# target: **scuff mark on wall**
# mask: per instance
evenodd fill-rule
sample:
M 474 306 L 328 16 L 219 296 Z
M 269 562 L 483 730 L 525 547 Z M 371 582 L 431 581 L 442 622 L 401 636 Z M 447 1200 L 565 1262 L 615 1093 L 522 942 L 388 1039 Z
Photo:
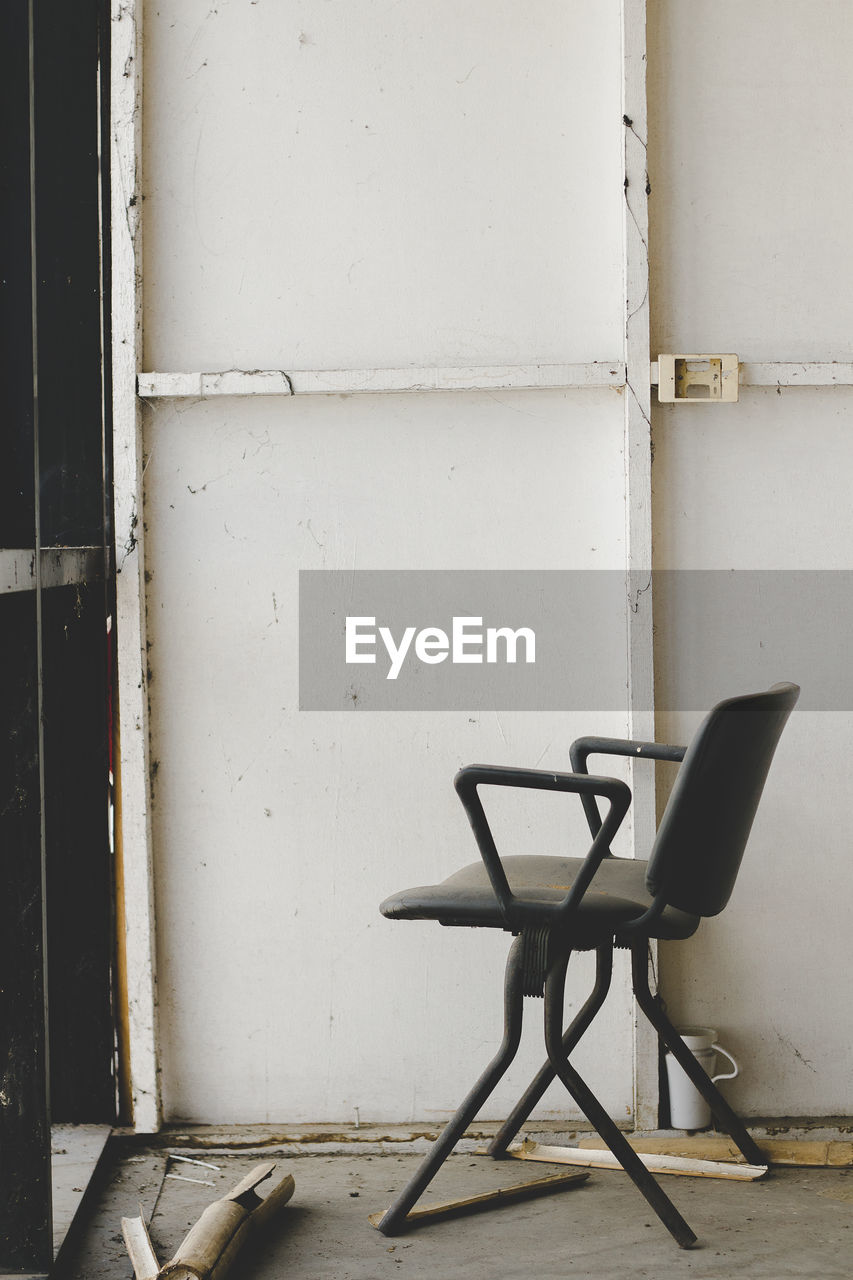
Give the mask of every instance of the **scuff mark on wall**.
M 811 1061 L 804 1056 L 794 1044 L 774 1028 L 774 1031 L 777 1039 L 782 1046 L 795 1056 L 796 1059 L 812 1072 L 817 1074 L 817 1069 Z
M 639 610 L 641 597 L 650 590 L 652 583 L 651 573 L 649 573 L 648 578 L 644 585 L 637 588 L 632 588 L 629 594 L 629 606 L 633 614 L 637 614 Z

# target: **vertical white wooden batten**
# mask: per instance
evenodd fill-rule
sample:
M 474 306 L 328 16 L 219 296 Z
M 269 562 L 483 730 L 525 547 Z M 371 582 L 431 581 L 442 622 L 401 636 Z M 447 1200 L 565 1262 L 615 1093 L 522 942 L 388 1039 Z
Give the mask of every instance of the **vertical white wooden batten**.
M 646 0 L 622 0 L 625 319 L 625 430 L 626 548 L 628 587 L 627 633 L 630 737 L 646 740 L 654 739 L 654 687 L 651 570 L 652 562 L 651 466 L 651 403 L 650 398 L 648 204 L 646 63 Z M 657 1127 L 658 1097 L 657 1037 L 645 1019 L 634 1016 L 634 1122 L 637 1129 Z M 632 769 L 634 849 L 639 856 L 647 856 L 655 831 L 654 766 L 647 763 Z
M 142 0 L 113 0 L 111 11 L 111 70 L 112 340 L 115 529 L 117 568 L 116 636 L 118 675 L 117 797 L 116 830 L 118 873 L 117 925 L 126 981 L 125 1007 L 118 1014 L 124 1019 L 129 1061 L 127 1068 L 135 1129 L 142 1132 L 156 1131 L 162 1121 L 158 1070 L 154 911 L 149 797 L 147 675 L 145 620 L 144 542 L 142 511 L 142 434 L 136 380 L 141 364 L 141 188 L 140 181 L 142 82 Z

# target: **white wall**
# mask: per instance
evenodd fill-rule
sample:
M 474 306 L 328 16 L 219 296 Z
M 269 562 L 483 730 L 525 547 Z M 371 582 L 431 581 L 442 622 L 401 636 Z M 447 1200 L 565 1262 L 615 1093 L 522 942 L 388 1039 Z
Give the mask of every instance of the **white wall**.
M 853 181 L 841 158 L 850 150 L 849 69 L 853 43 L 853 10 L 839 0 L 742 5 L 726 0 L 711 7 L 693 0 L 656 0 L 650 7 L 650 146 L 653 351 L 736 351 L 743 361 L 850 360 L 849 213 Z M 842 971 L 849 930 L 846 907 L 851 891 L 849 755 L 853 741 L 853 715 L 796 710 L 783 736 L 732 904 L 690 943 L 661 948 L 662 990 L 675 1019 L 713 1025 L 742 1063 L 742 1078 L 725 1087 L 736 1106 L 751 1115 L 847 1115 L 853 1108 L 849 1070 L 853 998 Z M 853 538 L 851 507 L 853 388 L 808 389 L 743 389 L 737 406 L 685 405 L 654 412 L 655 566 L 670 569 L 851 569 Z M 659 736 L 685 740 L 699 717 L 667 713 L 659 717 Z M 658 667 L 680 663 L 667 638 L 669 618 L 656 611 Z M 798 680 L 808 694 L 809 670 L 779 670 L 775 678 Z
M 621 354 L 621 241 L 620 8 L 617 0 L 534 0 L 521 9 L 511 0 L 384 4 L 374 0 L 334 0 L 330 3 L 169 0 L 145 8 L 145 357 L 147 369 L 280 368 L 306 369 L 611 360 Z
M 621 392 L 595 392 L 491 393 L 162 402 L 146 411 L 145 518 L 161 1053 L 165 1117 L 212 1121 L 323 1120 L 433 1118 L 451 1111 L 500 1038 L 503 936 L 382 922 L 377 903 L 398 887 L 439 878 L 477 855 L 450 780 L 471 758 L 566 767 L 568 743 L 590 720 L 527 714 L 314 714 L 297 712 L 297 571 L 301 568 L 536 568 L 625 567 Z M 621 357 L 620 9 L 615 0 L 515 4 L 219 3 L 145 5 L 145 359 L 147 370 L 275 369 L 608 360 Z M 631 1040 L 623 984 L 618 983 L 608 1018 L 618 1046 L 587 1061 L 595 1082 L 618 1115 L 631 1111 Z M 536 826 L 557 851 L 572 827 L 564 806 L 521 804 L 504 825 L 515 842 Z M 538 1040 L 491 1111 L 498 1116 L 543 1056 Z M 625 732 L 625 713 L 596 717 L 602 731 Z M 590 967 L 581 960 L 570 1000 L 584 998 Z M 558 1092 L 543 1107 L 566 1115 L 570 1101 Z
M 439 878 L 477 855 L 450 780 L 460 764 L 476 759 L 565 767 L 571 737 L 592 727 L 624 733 L 625 713 L 588 717 L 462 713 L 310 714 L 297 711 L 297 575 L 299 568 L 624 568 L 623 397 L 619 391 L 539 392 L 161 402 L 145 411 L 145 519 L 161 1054 L 165 1117 L 214 1121 L 350 1120 L 357 1105 L 363 1118 L 432 1120 L 452 1110 L 500 1037 L 503 936 L 383 922 L 377 903 L 394 889 Z M 617 0 L 488 4 L 264 3 L 195 1 L 145 6 L 144 341 L 147 370 L 318 369 L 622 360 L 621 13 Z M 615 1039 L 585 1062 L 617 1115 L 632 1109 L 632 1047 L 623 982 L 604 1021 Z M 537 839 L 560 851 L 572 829 L 586 845 L 579 813 L 527 797 L 501 823 L 514 844 Z M 498 1116 L 542 1058 L 538 1024 L 533 1046 L 490 1112 Z M 585 998 L 590 966 L 580 961 L 570 1000 Z M 545 1111 L 571 1112 L 559 1091 L 544 1101 Z
M 576 732 L 624 732 L 626 715 L 306 714 L 297 711 L 297 573 L 300 568 L 624 568 L 625 560 L 624 404 L 619 392 L 586 390 L 158 401 L 145 410 L 145 517 L 161 1052 L 166 1118 L 229 1121 L 372 1119 L 433 1120 L 445 1115 L 492 1052 L 500 1019 L 499 936 L 382 921 L 376 905 L 389 891 L 442 876 L 475 854 L 450 778 L 472 758 L 563 767 Z M 147 370 L 317 369 L 623 360 L 620 6 L 614 1 L 400 5 L 170 1 L 145 8 L 144 333 Z M 649 0 L 652 351 L 736 351 L 744 361 L 849 359 L 851 290 L 843 285 L 850 189 L 847 99 L 853 16 L 842 0 L 702 4 L 697 0 Z M 675 1018 L 716 1024 L 744 1066 L 729 1096 L 750 1115 L 849 1113 L 849 984 L 836 980 L 851 876 L 845 828 L 827 815 L 846 808 L 851 716 L 796 711 L 783 739 L 732 906 L 688 944 L 661 949 L 662 988 Z M 655 409 L 655 557 L 658 568 L 849 568 L 852 390 L 743 390 L 738 406 Z M 621 974 L 603 1023 L 605 1044 L 578 1059 L 614 1115 L 630 1114 L 632 1046 Z M 501 824 L 514 848 L 539 840 L 556 850 L 582 825 L 560 805 L 525 799 Z M 497 1116 L 542 1053 L 536 1042 L 488 1113 Z M 687 738 L 697 715 L 660 715 L 659 737 Z M 674 664 L 667 617 L 657 612 L 657 664 Z M 550 1094 L 545 1112 L 572 1114 L 561 1093 Z M 576 1004 L 590 975 L 584 962 L 570 988 Z
M 736 351 L 743 361 L 850 360 L 853 296 L 848 286 L 850 176 L 844 160 L 853 145 L 853 122 L 849 109 L 849 72 L 853 46 L 850 5 L 844 0 L 719 0 L 712 7 L 697 0 L 650 0 L 648 7 L 650 142 L 653 231 L 652 352 Z
M 604 391 L 219 401 L 157 408 L 146 428 L 150 651 L 159 983 L 166 1116 L 210 1121 L 349 1120 L 356 1105 L 365 1118 L 431 1120 L 450 1111 L 490 1056 L 499 1031 L 505 935 L 382 921 L 377 903 L 395 889 L 440 878 L 478 856 L 451 782 L 456 768 L 475 759 L 566 768 L 570 739 L 590 727 L 590 716 L 456 713 L 306 713 L 297 711 L 297 573 L 299 568 L 431 568 L 616 567 L 623 557 L 622 396 Z M 586 846 L 582 817 L 568 798 L 522 796 L 512 818 L 502 814 L 509 849 L 564 849 L 570 832 Z M 611 1034 L 606 1051 L 582 1057 L 617 1115 L 631 1109 L 630 1018 L 619 983 L 604 1028 Z M 488 1113 L 498 1117 L 541 1058 L 541 1006 L 529 1010 L 535 1043 Z M 624 714 L 592 716 L 601 731 L 625 733 Z M 574 1004 L 585 995 L 591 972 L 584 961 L 570 987 Z M 569 1101 L 557 1090 L 543 1106 L 566 1115 Z

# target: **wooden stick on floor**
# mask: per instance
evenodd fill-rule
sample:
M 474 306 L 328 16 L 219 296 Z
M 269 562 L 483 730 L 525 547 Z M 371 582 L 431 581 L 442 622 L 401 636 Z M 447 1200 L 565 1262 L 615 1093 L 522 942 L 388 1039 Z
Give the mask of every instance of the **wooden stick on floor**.
M 586 1173 L 560 1174 L 478 1194 L 466 1198 L 435 1203 L 422 1208 L 410 1210 L 404 1223 L 420 1223 L 495 1207 L 500 1204 L 515 1202 L 545 1194 L 570 1189 L 580 1185 L 590 1176 Z M 376 1228 L 384 1216 L 383 1211 L 369 1215 L 368 1221 Z

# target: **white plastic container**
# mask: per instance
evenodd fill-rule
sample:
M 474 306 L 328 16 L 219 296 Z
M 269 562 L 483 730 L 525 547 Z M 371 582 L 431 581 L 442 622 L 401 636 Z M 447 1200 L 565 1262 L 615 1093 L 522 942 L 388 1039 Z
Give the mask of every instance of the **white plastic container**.
M 711 1109 L 672 1054 L 667 1052 L 665 1056 L 670 1102 L 670 1121 L 673 1128 L 688 1130 L 706 1129 L 711 1124 Z M 717 1032 L 709 1027 L 692 1027 L 676 1028 L 685 1043 L 713 1082 L 735 1078 L 739 1073 L 738 1065 L 732 1055 L 716 1042 Z M 733 1069 L 727 1073 L 714 1074 L 717 1053 L 729 1059 Z

